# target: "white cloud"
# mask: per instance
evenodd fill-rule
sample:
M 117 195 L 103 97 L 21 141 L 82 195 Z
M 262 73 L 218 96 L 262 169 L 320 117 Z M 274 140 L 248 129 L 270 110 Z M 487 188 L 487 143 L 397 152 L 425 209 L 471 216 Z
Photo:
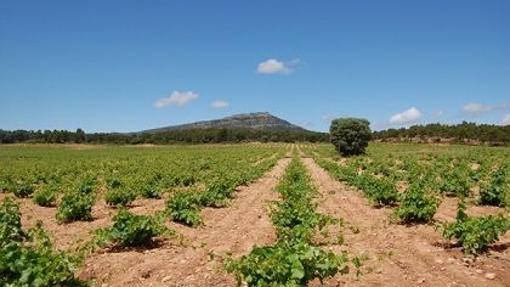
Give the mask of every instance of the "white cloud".
M 227 108 L 229 106 L 229 102 L 225 101 L 217 100 L 219 101 L 215 101 L 211 103 L 211 107 L 214 108 L 219 109 L 223 108 Z
M 510 114 L 506 114 L 506 116 L 505 114 L 502 121 L 502 125 L 510 125 Z
M 477 103 L 471 103 L 464 105 L 462 108 L 463 111 L 470 114 L 479 114 L 485 112 L 491 111 L 494 108 L 490 106 Z
M 198 98 L 199 96 L 198 94 L 191 91 L 175 91 L 171 93 L 171 95 L 165 98 L 160 99 L 155 103 L 155 107 L 157 108 L 161 108 L 170 105 L 174 105 L 178 107 L 181 107 Z
M 291 72 L 292 71 L 285 63 L 273 58 L 272 58 L 258 64 L 257 71 L 258 73 L 263 74 L 286 74 Z
M 404 124 L 413 123 L 420 119 L 422 117 L 422 113 L 415 107 L 412 107 L 407 110 L 403 112 L 395 114 L 390 118 L 390 123 L 395 124 Z

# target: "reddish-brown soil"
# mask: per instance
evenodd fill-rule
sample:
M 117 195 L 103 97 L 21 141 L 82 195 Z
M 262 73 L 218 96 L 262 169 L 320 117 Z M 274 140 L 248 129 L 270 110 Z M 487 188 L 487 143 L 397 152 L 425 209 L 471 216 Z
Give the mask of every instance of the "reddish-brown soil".
M 337 286 L 341 285 L 352 286 L 510 286 L 510 249 L 506 248 L 510 245 L 510 236 L 503 237 L 497 248 L 473 260 L 464 258 L 460 248 L 445 248 L 439 232 L 430 225 L 405 226 L 389 222 L 389 216 L 393 210 L 386 208 L 373 208 L 360 192 L 333 179 L 310 158 L 302 158 L 322 196 L 319 206 L 319 211 L 345 220 L 344 236 L 345 240 L 344 245 L 328 245 L 333 250 L 346 250 L 353 255 L 366 257 L 362 269 L 363 275 L 356 279 L 355 271 L 346 276 L 339 275 L 326 281 L 325 286 Z M 447 219 L 452 220 L 455 215 L 456 204 L 453 199 L 448 199 L 438 210 L 437 219 Z M 487 209 L 477 207 L 468 210 L 468 213 L 479 214 L 494 212 L 492 208 Z M 486 279 L 493 276 L 493 279 Z
M 55 207 L 42 207 L 34 204 L 30 198 L 18 199 L 11 195 L 4 194 L 0 194 L 0 200 L 7 196 L 11 196 L 15 201 L 19 203 L 22 216 L 22 224 L 24 228 L 34 227 L 37 221 L 42 221 L 44 229 L 48 231 L 52 238 L 55 248 L 62 250 L 67 250 L 78 246 L 91 239 L 91 231 L 108 226 L 117 211 L 116 209 L 108 206 L 103 201 L 99 201 L 93 206 L 92 213 L 93 220 L 89 221 L 79 221 L 68 223 L 58 223 L 55 217 L 57 210 Z M 164 199 L 155 200 L 149 199 L 137 199 L 128 209 L 137 214 L 153 214 L 156 210 L 160 210 L 164 208 Z
M 52 237 L 55 247 L 62 250 L 70 248 L 74 243 L 78 243 L 88 238 L 90 231 L 107 226 L 115 210 L 107 207 L 104 203 L 100 202 L 96 203 L 92 211 L 93 221 L 79 221 L 71 223 L 63 224 L 58 223 L 55 217 L 57 209 L 53 207 L 42 207 L 34 204 L 30 198 L 20 199 L 15 198 L 15 201 L 19 203 L 22 216 L 22 224 L 24 228 L 34 227 L 37 221 L 41 221 L 45 230 L 47 230 Z M 2 194 L 4 196 L 11 196 Z
M 228 207 L 219 209 L 207 208 L 201 212 L 205 226 L 198 228 L 192 228 L 172 223 L 171 228 L 175 230 L 180 238 L 171 240 L 156 248 L 148 250 L 132 250 L 114 253 L 109 252 L 93 254 L 87 258 L 80 277 L 87 279 L 95 279 L 98 286 L 235 286 L 236 282 L 232 275 L 225 273 L 223 266 L 224 257 L 230 255 L 236 257 L 248 253 L 256 245 L 264 245 L 271 244 L 275 239 L 275 233 L 267 212 L 269 202 L 277 199 L 277 193 L 273 192 L 290 159 L 285 158 L 280 160 L 272 170 L 261 178 L 247 186 L 239 187 L 235 198 Z

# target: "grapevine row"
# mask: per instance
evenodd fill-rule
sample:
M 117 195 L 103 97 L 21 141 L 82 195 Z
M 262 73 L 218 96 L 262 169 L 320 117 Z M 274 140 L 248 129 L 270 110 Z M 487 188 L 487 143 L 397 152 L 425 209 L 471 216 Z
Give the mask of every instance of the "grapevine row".
M 330 251 L 326 251 L 315 245 L 313 239 L 314 234 L 328 224 L 336 220 L 317 212 L 314 199 L 317 193 L 304 166 L 298 159 L 294 158 L 288 167 L 284 176 L 276 190 L 282 195 L 282 200 L 274 203 L 272 207 L 271 218 L 277 233 L 277 242 L 270 246 L 256 247 L 249 254 L 227 264 L 227 269 L 235 274 L 240 282 L 244 281 L 250 286 L 306 286 L 308 282 L 316 278 L 321 280 L 339 273 L 347 272 L 347 263 L 348 259 L 346 253 L 336 254 Z

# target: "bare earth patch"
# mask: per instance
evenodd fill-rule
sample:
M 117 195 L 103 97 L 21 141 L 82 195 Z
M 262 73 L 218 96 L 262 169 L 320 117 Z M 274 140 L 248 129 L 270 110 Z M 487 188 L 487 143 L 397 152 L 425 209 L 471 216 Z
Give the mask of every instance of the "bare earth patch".
M 51 235 L 55 248 L 62 250 L 68 249 L 72 246 L 89 239 L 91 231 L 108 225 L 116 211 L 108 207 L 102 202 L 98 202 L 93 206 L 92 213 L 93 220 L 89 221 L 79 221 L 68 223 L 58 223 L 55 217 L 57 211 L 57 207 L 42 207 L 34 204 L 30 198 L 19 199 L 11 195 L 2 194 L 2 198 L 8 196 L 12 197 L 15 201 L 19 203 L 22 216 L 22 224 L 24 228 L 29 228 L 34 227 L 37 221 L 42 221 L 44 229 Z

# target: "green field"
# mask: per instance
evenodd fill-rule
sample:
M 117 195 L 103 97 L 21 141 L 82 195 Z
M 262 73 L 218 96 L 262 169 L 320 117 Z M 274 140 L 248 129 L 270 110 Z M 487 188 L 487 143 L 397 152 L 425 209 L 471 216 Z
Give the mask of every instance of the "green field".
M 328 144 L 252 144 L 230 145 L 158 146 L 59 145 L 5 145 L 0 148 L 0 195 L 2 199 L 0 239 L 3 250 L 0 257 L 6 264 L 0 264 L 0 274 L 7 274 L 1 283 L 38 281 L 43 285 L 104 284 L 123 285 L 103 276 L 104 269 L 88 276 L 90 266 L 105 264 L 103 253 L 120 267 L 135 264 L 120 256 L 128 256 L 132 247 L 153 252 L 154 268 L 159 283 L 165 272 L 173 272 L 175 279 L 180 280 L 185 269 L 202 270 L 203 264 L 217 264 L 205 275 L 220 278 L 227 287 L 236 279 L 258 287 L 277 282 L 277 286 L 305 286 L 316 279 L 336 278 L 347 272 L 347 266 L 355 269 L 348 282 L 362 282 L 380 274 L 373 270 L 389 266 L 395 257 L 405 261 L 415 250 L 409 248 L 427 238 L 427 245 L 437 251 L 432 255 L 444 261 L 454 251 L 457 257 L 477 256 L 481 265 L 504 266 L 509 258 L 508 250 L 498 251 L 493 246 L 509 230 L 510 182 L 510 148 L 454 145 L 402 144 L 371 143 L 365 155 L 343 158 Z M 410 267 L 411 272 L 424 272 L 432 268 L 429 261 Z M 394 239 L 380 238 L 375 251 L 372 234 L 391 233 Z M 197 261 L 181 267 L 178 263 L 189 259 L 190 253 Z M 240 253 L 234 246 L 246 240 L 250 242 Z M 434 246 L 438 242 L 454 242 L 453 248 Z M 393 240 L 411 240 L 407 245 L 393 246 Z M 202 281 L 190 281 L 189 286 L 199 286 L 208 280 Z M 502 276 L 497 283 L 506 284 L 510 278 Z M 41 273 L 45 261 L 54 263 Z M 389 269 L 386 276 L 393 276 L 397 271 Z M 164 254 L 174 249 L 175 258 Z M 430 253 L 420 254 L 426 261 Z M 170 245 L 157 245 L 162 240 Z M 411 284 L 403 279 L 399 284 Z M 272 198 L 272 203 L 262 198 Z
M 267 164 L 266 160 L 273 159 L 284 150 L 276 145 L 227 145 L 205 146 L 155 146 L 147 147 L 125 146 L 89 146 L 83 145 L 69 146 L 35 145 L 15 146 L 3 146 L 0 150 L 0 189 L 4 192 L 11 192 L 15 193 L 23 187 L 27 187 L 35 193 L 51 185 L 59 194 L 69 191 L 83 183 L 93 182 L 95 192 L 112 189 L 113 185 L 137 192 L 150 186 L 159 193 L 163 193 L 180 186 L 188 187 L 205 185 L 213 179 L 225 177 L 234 178 L 238 177 L 247 180 L 256 175 L 251 174 Z

